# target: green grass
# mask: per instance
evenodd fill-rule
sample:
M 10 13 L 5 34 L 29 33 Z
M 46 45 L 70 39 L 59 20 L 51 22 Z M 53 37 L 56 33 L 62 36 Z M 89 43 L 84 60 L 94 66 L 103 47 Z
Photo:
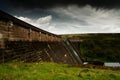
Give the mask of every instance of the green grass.
M 120 72 L 118 71 L 107 70 L 95 69 L 82 68 L 70 67 L 69 65 L 63 64 L 50 63 L 46 62 L 36 63 L 22 63 L 10 62 L 12 63 L 8 63 L 0 64 L 0 80 L 120 80 Z

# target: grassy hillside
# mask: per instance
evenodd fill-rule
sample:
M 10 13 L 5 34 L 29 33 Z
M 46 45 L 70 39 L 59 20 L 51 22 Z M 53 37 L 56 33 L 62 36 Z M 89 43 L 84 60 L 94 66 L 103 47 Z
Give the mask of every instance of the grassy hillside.
M 82 56 L 83 56 L 84 60 L 92 61 L 96 61 L 111 62 L 120 62 L 120 34 L 73 34 L 69 35 L 63 35 L 62 37 L 75 38 L 79 39 L 78 38 L 83 40 L 83 42 L 81 42 L 80 48 Z
M 69 65 L 63 64 L 49 63 L 45 62 L 37 63 L 21 63 L 11 62 L 13 63 L 8 63 L 0 64 L 0 80 L 119 80 L 120 78 L 120 71 L 105 70 L 97 69 L 80 68 L 70 67 Z

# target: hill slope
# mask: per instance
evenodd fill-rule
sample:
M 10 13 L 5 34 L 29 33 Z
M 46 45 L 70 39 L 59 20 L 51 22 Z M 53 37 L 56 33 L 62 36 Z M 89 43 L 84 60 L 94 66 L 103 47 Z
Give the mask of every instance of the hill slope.
M 80 47 L 80 49 L 82 56 L 84 59 L 84 60 L 91 61 L 96 61 L 111 62 L 120 62 L 120 34 L 71 34 L 67 35 L 62 35 L 62 37 L 73 38 L 78 38 L 82 40 Z

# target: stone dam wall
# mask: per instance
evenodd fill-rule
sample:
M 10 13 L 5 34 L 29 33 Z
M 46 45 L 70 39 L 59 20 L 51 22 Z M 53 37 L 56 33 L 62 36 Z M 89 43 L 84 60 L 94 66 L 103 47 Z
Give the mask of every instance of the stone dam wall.
M 68 48 L 61 39 L 61 37 L 57 35 L 51 33 L 38 28 L 22 21 L 8 14 L 1 11 L 0 12 L 0 63 L 2 63 L 12 61 L 32 62 L 48 61 L 60 63 L 74 64 L 78 64 L 78 63 L 74 57 L 71 53 Z M 78 50 L 78 43 L 72 44 L 77 47 L 76 50 Z M 74 43 L 73 41 L 72 43 Z

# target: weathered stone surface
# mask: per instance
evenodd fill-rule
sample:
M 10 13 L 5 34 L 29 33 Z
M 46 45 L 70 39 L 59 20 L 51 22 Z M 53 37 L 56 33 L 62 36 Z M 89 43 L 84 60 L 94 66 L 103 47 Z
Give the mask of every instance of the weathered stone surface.
M 24 22 L 19 20 L 15 18 L 10 15 L 3 12 L 0 12 L 0 63 L 4 62 L 13 61 L 33 62 L 46 61 L 51 61 L 59 63 L 64 63 L 75 64 L 77 63 L 73 56 L 72 56 L 70 52 L 62 41 L 60 37 L 56 35 L 43 30 L 37 28 Z
M 0 38 L 1 40 L 3 36 L 1 32 L 0 34 Z

